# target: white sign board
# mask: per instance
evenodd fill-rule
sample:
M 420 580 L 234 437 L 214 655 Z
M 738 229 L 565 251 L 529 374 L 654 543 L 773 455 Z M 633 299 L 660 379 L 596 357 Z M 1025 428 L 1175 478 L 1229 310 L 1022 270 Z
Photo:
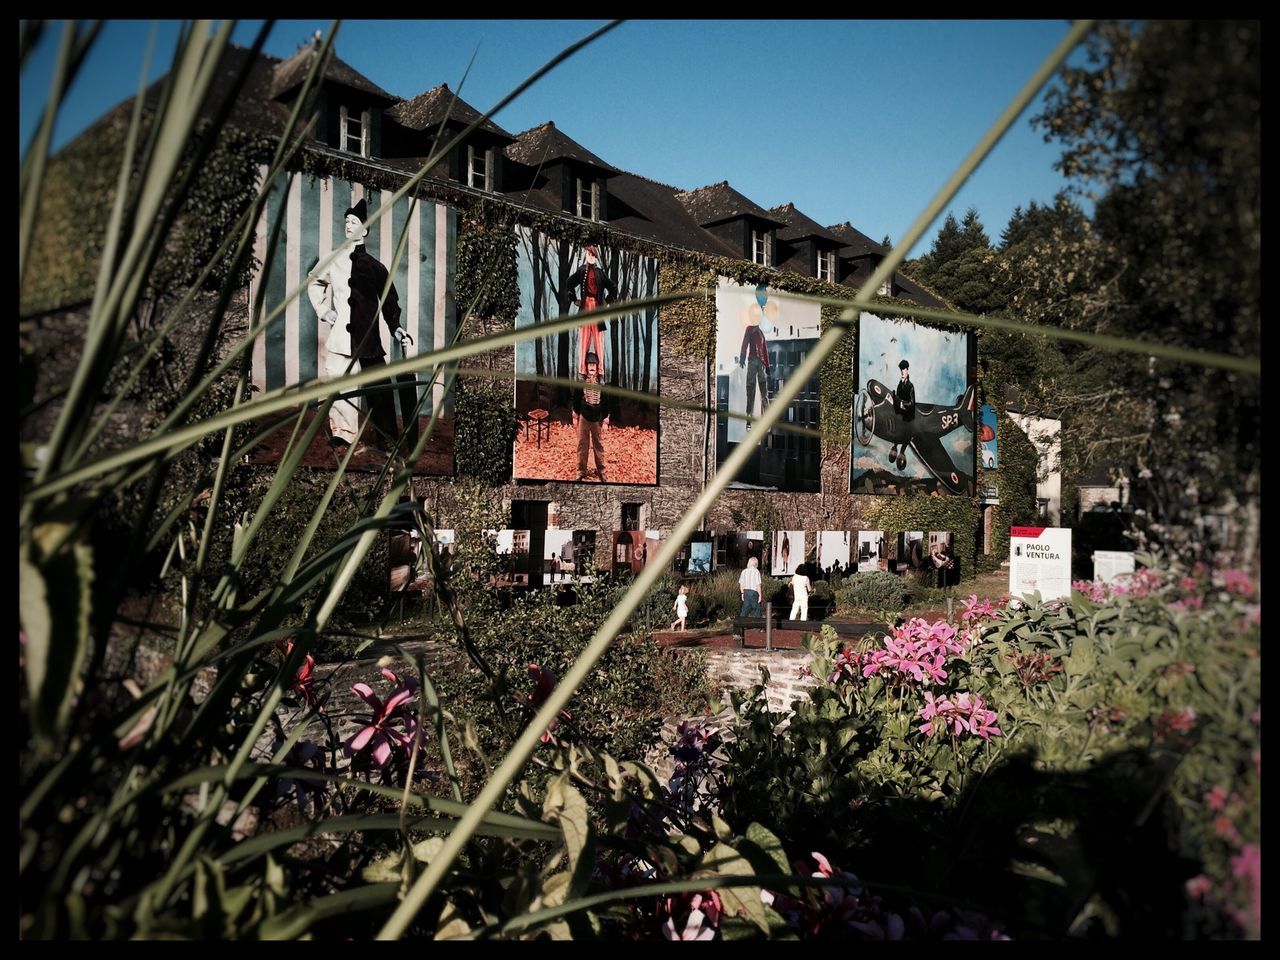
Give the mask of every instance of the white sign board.
M 1093 555 L 1094 573 L 1094 579 L 1103 582 L 1109 582 L 1113 581 L 1123 574 L 1132 574 L 1135 570 L 1134 552 L 1128 551 L 1095 551 Z
M 1068 528 L 1056 528 L 1015 526 L 1010 528 L 1010 560 L 1009 593 L 1013 598 L 1038 592 L 1042 600 L 1069 598 L 1071 591 L 1071 559 L 1072 531 Z

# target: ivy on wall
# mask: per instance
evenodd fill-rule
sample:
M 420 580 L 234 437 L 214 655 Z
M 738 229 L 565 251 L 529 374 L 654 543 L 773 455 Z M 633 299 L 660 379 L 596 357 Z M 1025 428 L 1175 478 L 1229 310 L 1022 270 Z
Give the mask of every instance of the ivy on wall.
M 993 525 L 992 555 L 1007 560 L 1009 548 L 1009 529 L 1011 525 L 1039 525 L 1038 507 L 1035 493 L 1039 455 L 1029 438 L 1007 414 L 1000 410 L 997 416 L 997 440 L 999 455 L 999 480 L 1000 504 L 996 509 Z
M 516 237 L 509 223 L 467 220 L 459 230 L 456 252 L 455 282 L 459 311 L 495 320 L 505 327 L 513 326 L 519 307 Z
M 84 303 L 92 298 L 119 176 L 118 162 L 111 161 L 123 155 L 128 129 L 128 110 L 119 108 L 49 161 L 19 310 L 22 315 L 33 315 Z M 261 137 L 226 127 L 204 160 L 156 266 L 148 275 L 151 296 L 181 289 L 193 283 L 254 197 L 258 164 L 270 159 L 272 143 Z M 207 284 L 215 290 L 229 276 L 230 260 L 215 265 Z M 235 281 L 245 284 L 253 267 L 252 258 L 247 256 Z M 190 146 L 175 179 L 181 180 L 195 153 Z M 147 116 L 138 135 L 145 141 L 151 120 Z
M 459 475 L 471 477 L 493 486 L 508 483 L 512 473 L 513 444 L 517 427 L 512 404 L 512 392 L 509 382 L 460 377 L 456 385 L 455 418 L 455 456 L 456 470 Z
M 976 532 L 980 517 L 979 509 L 971 500 L 958 496 L 933 496 L 916 493 L 895 497 L 875 497 L 879 504 L 867 514 L 867 527 L 883 530 L 887 538 L 908 531 L 950 531 L 953 535 L 953 550 L 961 566 L 960 577 L 970 577 L 975 571 L 971 565 L 976 552 Z

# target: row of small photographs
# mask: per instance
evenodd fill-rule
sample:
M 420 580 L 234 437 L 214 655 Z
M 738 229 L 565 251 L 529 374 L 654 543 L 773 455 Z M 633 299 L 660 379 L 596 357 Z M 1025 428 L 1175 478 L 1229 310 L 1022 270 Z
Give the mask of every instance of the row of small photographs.
M 954 569 L 951 532 L 945 531 L 905 531 L 887 538 L 883 530 L 833 531 L 779 530 L 768 535 L 763 531 L 742 531 L 695 534 L 679 553 L 675 562 L 677 574 L 691 577 L 708 576 L 720 568 L 743 569 L 754 558 L 761 570 L 775 576 L 790 576 L 798 571 L 820 579 L 848 576 L 858 572 L 918 573 L 944 565 Z
M 616 578 L 637 574 L 655 559 L 661 544 L 659 531 L 613 531 L 609 554 L 597 552 L 597 531 L 548 528 L 542 532 L 542 551 L 538 563 L 530 555 L 534 538 L 531 530 L 483 530 L 486 542 L 496 555 L 498 564 L 489 581 L 495 586 L 525 587 L 539 583 L 544 585 L 591 583 L 602 571 Z M 389 587 L 392 592 L 426 590 L 430 584 L 429 566 L 423 559 L 421 536 L 416 529 L 392 532 L 389 549 Z M 436 529 L 434 533 L 441 552 L 451 556 L 456 552 L 456 531 Z
M 883 531 L 824 531 L 780 530 L 767 535 L 762 531 L 705 532 L 693 535 L 681 548 L 673 564 L 676 574 L 683 577 L 707 577 L 719 569 L 744 569 L 753 557 L 761 569 L 774 576 L 790 576 L 798 571 L 816 579 L 833 579 L 859 572 L 925 573 L 945 565 L 955 569 L 950 531 L 906 531 L 887 539 Z M 637 575 L 656 558 L 662 543 L 660 530 L 612 531 L 610 552 L 602 555 L 597 546 L 598 531 L 549 528 L 543 531 L 540 564 L 530 556 L 533 539 L 531 530 L 486 530 L 483 534 L 500 561 L 490 580 L 494 586 L 522 587 L 592 582 L 603 571 L 616 579 Z M 421 537 L 417 530 L 392 532 L 389 551 L 389 589 L 393 592 L 426 590 L 430 583 L 429 565 L 423 561 Z M 450 528 L 434 530 L 439 551 L 450 556 L 456 551 L 456 532 Z

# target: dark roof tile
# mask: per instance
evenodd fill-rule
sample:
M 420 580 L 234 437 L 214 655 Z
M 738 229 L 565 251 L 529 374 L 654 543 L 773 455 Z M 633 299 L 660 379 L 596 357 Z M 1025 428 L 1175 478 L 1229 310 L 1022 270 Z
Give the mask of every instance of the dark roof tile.
M 767 211 L 730 186 L 726 180 L 690 191 L 678 193 L 677 197 L 697 223 L 703 227 L 746 216 L 751 216 L 782 227 L 787 225 L 776 219 Z
M 303 83 L 311 66 L 313 58 L 319 53 L 316 44 L 309 43 L 287 59 L 276 65 L 270 93 L 274 100 Z M 378 86 L 336 56 L 332 56 L 325 72 L 325 79 L 383 99 L 390 103 L 399 99 Z
M 838 243 L 843 242 L 840 238 L 795 208 L 793 204 L 789 203 L 769 209 L 768 214 L 776 220 L 783 222 L 786 226 L 777 232 L 778 239 L 789 242 L 809 237 L 815 237 Z
M 614 168 L 556 128 L 553 120 L 516 135 L 515 142 L 506 147 L 505 154 L 508 158 L 530 167 L 536 168 L 550 161 L 561 159 L 569 159 L 588 164 L 610 174 L 618 172 Z
M 419 131 L 437 127 L 444 119 L 464 127 L 480 119 L 481 114 L 449 89 L 448 84 L 442 84 L 409 100 L 403 100 L 387 110 L 385 115 L 404 127 Z M 477 128 L 510 141 L 515 140 L 513 136 L 490 120 L 484 120 Z

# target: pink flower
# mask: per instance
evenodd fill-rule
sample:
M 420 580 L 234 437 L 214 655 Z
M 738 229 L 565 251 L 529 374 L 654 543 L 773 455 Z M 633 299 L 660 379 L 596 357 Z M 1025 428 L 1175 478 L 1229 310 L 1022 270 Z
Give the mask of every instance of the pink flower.
M 1155 720 L 1154 738 L 1156 742 L 1163 742 L 1172 740 L 1182 745 L 1190 744 L 1190 738 L 1185 735 L 1194 730 L 1196 723 L 1196 714 L 1193 708 L 1186 707 L 1179 710 L 1167 709 Z
M 962 602 L 962 621 L 994 618 L 996 611 L 990 600 L 979 600 L 976 594 L 972 594 Z
M 1212 883 L 1208 877 L 1203 873 L 1186 881 L 1185 888 L 1188 896 L 1194 899 L 1202 900 L 1212 891 Z
M 666 917 L 661 929 L 664 937 L 668 940 L 678 941 L 695 940 L 710 940 L 714 938 L 723 909 L 721 901 L 715 889 L 697 893 L 665 898 L 659 903 L 659 915 Z M 677 929 L 677 917 L 683 919 Z
M 957 695 L 953 701 L 943 697 L 935 699 L 931 693 L 925 692 L 926 704 L 918 713 L 919 718 L 929 721 L 921 726 L 920 730 L 927 736 L 949 729 L 954 736 L 967 732 L 986 740 L 993 735 L 1003 735 L 995 723 L 998 715 L 993 711 L 987 710 L 984 699 L 979 695 L 964 692 Z
M 1213 824 L 1214 833 L 1218 836 L 1231 842 L 1238 844 L 1242 840 L 1241 835 L 1229 816 L 1225 814 L 1221 814 L 1214 819 Z
M 315 658 L 308 652 L 295 677 L 295 681 L 291 688 L 302 696 L 308 707 L 312 707 L 315 703 L 314 686 L 314 675 Z M 281 652 L 286 660 L 292 652 L 294 646 L 293 641 L 281 639 L 275 642 L 276 649 Z
M 861 658 L 856 650 L 848 649 L 843 649 L 837 655 L 834 662 L 835 667 L 828 681 L 833 684 L 848 680 L 849 681 L 857 680 L 861 672 Z
M 1212 789 L 1204 794 L 1204 800 L 1211 811 L 1220 812 L 1225 808 L 1227 797 L 1227 792 L 1221 785 L 1215 785 Z
M 411 743 L 416 724 L 411 713 L 403 709 L 415 693 L 406 685 L 399 687 L 384 704 L 367 684 L 357 682 L 350 689 L 373 709 L 371 721 L 347 740 L 344 746 L 346 753 L 362 762 L 370 758 L 377 767 L 384 769 L 398 751 L 407 750 Z M 406 729 L 402 731 L 392 727 L 397 721 Z
M 1109 591 L 1106 583 L 1098 580 L 1080 580 L 1072 582 L 1072 588 L 1094 602 L 1102 602 L 1108 598 Z
M 1251 923 L 1242 924 L 1255 937 L 1260 932 L 1261 920 L 1261 874 L 1260 851 L 1255 844 L 1245 844 L 1238 855 L 1232 857 L 1230 861 L 1233 875 L 1244 884 L 1250 896 Z
M 1231 593 L 1243 598 L 1249 598 L 1253 596 L 1255 588 L 1251 578 L 1246 571 L 1238 569 L 1228 569 L 1222 573 L 1223 586 Z
M 858 933 L 865 939 L 878 940 L 901 940 L 905 932 L 905 924 L 901 915 L 883 910 L 880 898 L 866 891 L 855 875 L 833 867 L 823 854 L 814 851 L 811 855 L 819 867 L 814 872 L 803 862 L 795 863 L 796 871 L 805 876 L 816 874 L 829 878 L 847 880 L 844 885 L 822 887 L 822 905 L 810 905 L 803 922 L 808 933 L 815 934 L 822 932 L 832 920 Z

